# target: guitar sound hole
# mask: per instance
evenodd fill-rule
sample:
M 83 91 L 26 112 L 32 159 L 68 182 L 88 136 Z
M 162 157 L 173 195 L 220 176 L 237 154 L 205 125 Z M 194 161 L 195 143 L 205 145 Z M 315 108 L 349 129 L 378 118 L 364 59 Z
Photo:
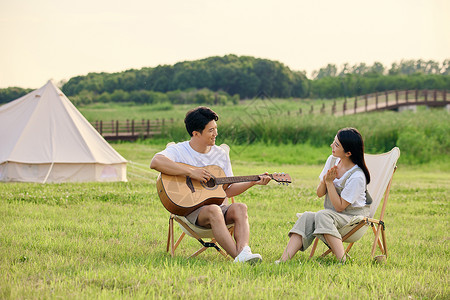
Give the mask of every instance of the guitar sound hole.
M 216 179 L 212 178 L 204 184 L 205 186 L 209 188 L 213 188 L 216 184 L 215 185 L 215 180 Z

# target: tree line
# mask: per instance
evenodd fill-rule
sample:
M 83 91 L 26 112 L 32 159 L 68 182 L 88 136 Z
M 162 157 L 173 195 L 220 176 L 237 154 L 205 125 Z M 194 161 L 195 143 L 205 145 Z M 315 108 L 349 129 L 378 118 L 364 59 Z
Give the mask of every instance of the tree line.
M 386 69 L 381 63 L 376 62 L 372 65 L 367 65 L 363 63 L 353 65 L 345 64 L 339 68 L 334 64 L 329 64 L 325 67 L 313 72 L 313 80 L 310 81 L 309 97 L 314 98 L 324 98 L 351 97 L 378 92 L 393 90 L 436 89 L 450 89 L 450 59 L 446 59 L 441 64 L 431 60 L 403 60 L 399 63 L 393 63 L 390 69 Z
M 332 63 L 312 73 L 313 78 L 309 79 L 304 71 L 293 71 L 280 62 L 246 56 L 227 55 L 222 57 L 216 56 L 194 61 L 181 62 L 174 65 L 162 65 L 152 68 L 132 69 L 116 73 L 90 73 L 84 76 L 74 77 L 62 84 L 61 90 L 76 104 L 86 104 L 94 102 L 102 102 L 169 103 L 177 104 L 182 103 L 215 104 L 237 103 L 239 99 L 253 98 L 262 92 L 273 98 L 322 98 L 351 97 L 363 94 L 398 89 L 450 89 L 450 60 L 448 59 L 441 63 L 421 60 L 403 60 L 399 63 L 393 63 L 388 70 L 379 61 L 370 66 L 363 63 L 353 65 L 345 64 L 339 68 Z M 8 88 L 0 90 L 0 103 L 11 101 L 27 93 L 30 89 Z
M 0 105 L 4 103 L 6 103 L 21 97 L 34 90 L 33 89 L 16 87 L 7 87 L 9 88 L 0 89 Z

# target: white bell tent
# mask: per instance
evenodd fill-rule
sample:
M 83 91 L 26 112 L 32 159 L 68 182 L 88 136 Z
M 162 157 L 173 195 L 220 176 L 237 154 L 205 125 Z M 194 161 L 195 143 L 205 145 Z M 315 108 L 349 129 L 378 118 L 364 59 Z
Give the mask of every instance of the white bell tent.
M 16 100 L 0 106 L 0 181 L 37 182 L 77 182 L 100 181 L 126 181 L 126 170 L 127 162 L 119 153 L 115 151 L 83 116 L 63 93 L 50 81 L 42 87 Z

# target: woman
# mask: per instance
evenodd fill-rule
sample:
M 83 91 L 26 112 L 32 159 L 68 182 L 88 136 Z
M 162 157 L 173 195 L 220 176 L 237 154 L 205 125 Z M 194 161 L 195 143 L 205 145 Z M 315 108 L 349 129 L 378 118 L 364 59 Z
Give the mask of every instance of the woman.
M 366 190 L 367 185 L 370 181 L 370 175 L 364 160 L 364 148 L 362 136 L 355 127 L 340 129 L 331 145 L 332 153 L 328 158 L 324 168 L 319 177 L 320 183 L 317 189 L 318 197 L 325 196 L 324 209 L 318 212 L 307 212 L 303 213 L 289 233 L 290 240 L 279 261 L 283 262 L 293 257 L 299 250 L 304 251 L 308 248 L 316 236 L 328 244 L 338 260 L 344 262 L 346 258 L 341 236 L 338 231 L 356 215 L 368 216 L 371 199 Z

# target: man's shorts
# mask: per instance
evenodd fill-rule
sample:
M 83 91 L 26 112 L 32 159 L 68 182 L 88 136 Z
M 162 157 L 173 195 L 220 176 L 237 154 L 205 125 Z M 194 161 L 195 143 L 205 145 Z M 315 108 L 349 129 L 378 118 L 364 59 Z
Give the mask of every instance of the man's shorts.
M 185 216 L 188 221 L 197 226 L 201 227 L 203 226 L 199 226 L 197 223 L 198 216 L 200 212 L 205 206 L 203 206 L 195 210 L 189 214 Z M 220 205 L 224 219 L 228 209 L 229 209 L 230 205 Z

